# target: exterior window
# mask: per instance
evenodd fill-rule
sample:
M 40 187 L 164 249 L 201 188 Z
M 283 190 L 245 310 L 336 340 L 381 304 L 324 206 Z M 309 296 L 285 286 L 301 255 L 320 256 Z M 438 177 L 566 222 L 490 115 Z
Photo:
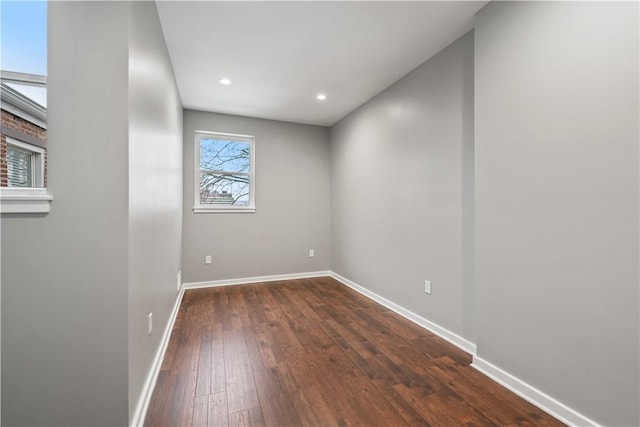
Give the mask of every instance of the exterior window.
M 195 203 L 194 212 L 255 212 L 254 153 L 254 137 L 250 136 L 198 131 L 195 136 Z
M 0 72 L 0 104 L 2 128 L 0 132 L 0 214 L 45 214 L 49 212 L 53 197 L 46 191 L 47 180 L 47 79 L 46 75 L 47 69 L 47 1 L 21 2 L 3 2 L 1 10 L 2 68 Z
M 43 179 L 44 163 L 44 149 L 12 139 L 7 138 L 7 183 L 8 187 L 44 187 Z

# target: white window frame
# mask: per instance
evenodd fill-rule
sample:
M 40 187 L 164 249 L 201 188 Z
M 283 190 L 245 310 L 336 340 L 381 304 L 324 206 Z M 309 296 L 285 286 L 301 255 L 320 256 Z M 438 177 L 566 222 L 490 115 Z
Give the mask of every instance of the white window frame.
M 247 135 L 195 130 L 194 145 L 194 202 L 193 213 L 253 213 L 256 211 L 255 200 L 255 136 Z M 217 138 L 221 138 L 250 144 L 250 169 L 248 174 L 249 178 L 249 204 L 246 206 L 212 206 L 200 204 L 200 149 L 200 137 Z
M 31 158 L 32 164 L 32 182 L 37 186 L 33 187 L 4 187 L 0 189 L 0 213 L 46 213 L 50 212 L 50 205 L 53 197 L 47 193 L 47 189 L 44 186 L 45 149 L 31 144 L 28 144 L 7 136 L 6 138 L 7 146 L 7 151 L 10 146 L 33 153 Z
M 14 139 L 10 137 L 6 137 L 8 151 L 9 147 L 14 147 L 20 150 L 28 152 L 31 154 L 31 171 L 32 175 L 31 178 L 32 186 L 26 188 L 40 188 L 44 187 L 45 152 L 43 148 Z

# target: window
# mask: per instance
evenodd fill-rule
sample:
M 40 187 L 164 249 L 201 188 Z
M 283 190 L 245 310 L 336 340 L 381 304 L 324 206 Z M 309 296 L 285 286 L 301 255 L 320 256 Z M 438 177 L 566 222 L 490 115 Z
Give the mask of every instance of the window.
M 8 187 L 44 187 L 44 149 L 9 138 L 7 138 L 7 183 Z
M 50 204 L 53 198 L 44 188 L 45 152 L 44 148 L 17 140 L 4 135 L 1 142 L 6 145 L 6 182 L 7 187 L 0 188 L 0 213 L 48 213 L 50 209 Z
M 21 2 L 0 2 L 0 51 L 2 51 L 2 68 L 0 72 L 2 129 L 0 133 L 0 214 L 48 213 L 53 198 L 44 187 L 47 183 L 46 171 L 47 135 L 47 57 L 47 18 L 47 1 Z
M 254 137 L 250 136 L 198 131 L 195 136 L 195 203 L 194 212 L 198 213 L 207 212 L 255 212 L 254 151 Z

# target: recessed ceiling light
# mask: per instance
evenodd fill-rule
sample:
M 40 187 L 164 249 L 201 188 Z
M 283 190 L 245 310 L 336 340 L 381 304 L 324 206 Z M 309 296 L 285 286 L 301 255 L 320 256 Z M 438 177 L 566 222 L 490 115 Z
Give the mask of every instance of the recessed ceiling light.
M 321 101 L 326 100 L 326 95 L 321 93 L 319 94 L 318 94 L 316 98 Z
M 220 83 L 224 85 L 228 85 L 232 83 L 231 82 L 230 79 L 226 78 L 221 78 L 219 81 Z

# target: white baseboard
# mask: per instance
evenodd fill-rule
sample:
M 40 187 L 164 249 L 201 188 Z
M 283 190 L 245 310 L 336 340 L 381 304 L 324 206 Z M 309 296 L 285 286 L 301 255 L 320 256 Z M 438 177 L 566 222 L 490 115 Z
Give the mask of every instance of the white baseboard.
M 184 286 L 182 286 L 170 315 L 158 349 L 148 374 L 138 401 L 131 423 L 131 427 L 142 427 L 144 423 L 145 418 L 149 403 L 155 387 L 157 379 L 164 357 L 178 312 L 184 293 Z
M 290 280 L 308 278 L 331 276 L 331 271 L 317 271 L 315 272 L 309 272 L 285 274 L 279 275 L 261 276 L 232 279 L 226 279 L 210 281 L 183 283 L 183 289 L 192 289 L 224 286 L 244 284 L 268 282 L 284 280 Z
M 331 277 L 369 298 L 388 308 L 398 314 L 435 334 L 472 355 L 476 355 L 476 345 L 468 340 L 454 333 L 443 327 L 420 316 L 394 303 L 375 293 L 336 273 L 331 271 L 330 273 Z
M 516 394 L 569 426 L 587 426 L 600 427 L 597 423 L 530 385 L 487 361 L 475 355 L 471 366 L 477 370 Z

